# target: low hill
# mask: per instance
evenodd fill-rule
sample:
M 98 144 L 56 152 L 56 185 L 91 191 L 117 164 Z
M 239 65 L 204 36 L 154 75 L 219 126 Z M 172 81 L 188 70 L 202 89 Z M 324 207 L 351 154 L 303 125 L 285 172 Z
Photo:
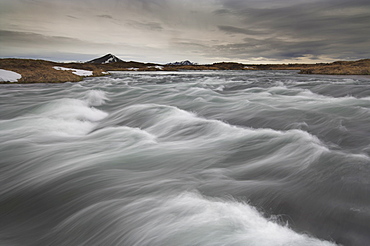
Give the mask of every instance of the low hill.
M 92 64 L 68 63 L 60 63 L 42 60 L 24 59 L 19 59 L 9 58 L 7 59 L 0 59 L 0 68 L 6 70 L 12 71 L 21 74 L 22 78 L 18 80 L 18 83 L 40 83 L 46 82 L 50 83 L 57 82 L 72 82 L 81 81 L 83 77 L 73 73 L 73 70 L 58 70 L 53 67 L 59 67 L 75 69 L 81 69 L 91 71 L 93 72 L 93 76 L 98 76 L 103 75 L 104 70 Z
M 370 75 L 370 59 L 362 59 L 364 60 L 352 61 L 339 61 L 328 64 L 318 65 L 314 65 L 310 67 L 306 68 L 303 68 L 300 73 L 305 74 L 316 74 L 339 75 Z

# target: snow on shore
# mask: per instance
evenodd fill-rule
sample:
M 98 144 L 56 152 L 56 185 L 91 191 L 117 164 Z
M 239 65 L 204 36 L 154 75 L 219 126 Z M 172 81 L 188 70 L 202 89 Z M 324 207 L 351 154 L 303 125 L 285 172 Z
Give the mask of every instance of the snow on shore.
M 52 67 L 57 70 L 72 71 L 73 74 L 80 76 L 91 76 L 93 75 L 93 71 L 77 69 L 67 68 L 56 66 Z
M 12 71 L 0 69 L 0 81 L 3 82 L 18 82 L 18 80 L 22 77 L 21 74 Z
M 155 68 L 161 70 L 163 70 L 163 66 L 162 66 L 156 65 L 158 66 L 149 66 L 146 68 Z

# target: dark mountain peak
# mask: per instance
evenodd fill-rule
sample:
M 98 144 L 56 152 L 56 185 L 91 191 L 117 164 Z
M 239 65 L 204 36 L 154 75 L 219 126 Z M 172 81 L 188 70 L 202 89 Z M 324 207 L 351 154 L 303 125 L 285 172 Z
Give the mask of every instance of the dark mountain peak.
M 105 64 L 117 62 L 122 62 L 124 61 L 115 56 L 111 54 L 106 54 L 108 55 L 105 55 L 99 58 L 97 58 L 87 62 L 85 63 L 101 64 Z
M 169 63 L 165 65 L 183 65 L 181 66 L 188 65 L 197 65 L 197 63 L 190 62 L 189 60 L 184 60 L 186 61 L 177 62 Z

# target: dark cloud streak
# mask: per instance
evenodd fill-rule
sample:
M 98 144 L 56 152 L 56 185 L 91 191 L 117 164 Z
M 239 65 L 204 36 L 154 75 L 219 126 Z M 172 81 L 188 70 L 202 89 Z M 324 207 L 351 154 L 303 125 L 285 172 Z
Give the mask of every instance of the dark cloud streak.
M 107 19 L 115 19 L 110 15 L 105 14 L 101 15 L 97 15 L 97 17 Z
M 3 30 L 0 30 L 0 44 L 5 47 L 9 48 L 6 50 L 1 50 L 0 57 L 27 57 L 27 53 L 32 58 L 51 58 L 56 61 L 76 59 L 79 60 L 86 58 L 91 59 L 101 54 L 102 51 L 107 53 L 113 50 L 119 51 L 127 49 L 138 49 L 138 47 L 118 44 L 114 45 L 107 43 L 99 43 L 92 41 L 86 41 L 74 38 L 58 36 L 49 36 L 28 32 L 19 32 Z M 77 55 L 79 50 L 89 49 L 89 53 Z M 42 54 L 46 54 L 48 56 L 42 56 Z M 58 46 L 58 50 L 54 48 Z M 43 52 L 40 54 L 39 50 Z
M 24 43 L 30 45 L 38 45 L 38 46 L 54 44 L 58 45 L 65 44 L 74 44 L 72 45 L 81 44 L 86 44 L 82 41 L 77 39 L 65 37 L 57 36 L 47 36 L 39 34 L 28 32 L 19 32 L 3 30 L 0 30 L 0 43 L 4 44 L 13 45 L 18 45 Z
M 218 28 L 222 31 L 226 32 L 227 33 L 237 34 L 254 35 L 264 35 L 269 33 L 263 31 L 259 31 L 248 29 L 241 28 L 230 26 L 218 26 Z
M 159 31 L 163 30 L 163 28 L 160 23 L 156 22 L 141 22 L 133 20 L 131 20 L 127 22 L 128 25 L 134 28 L 141 29 L 143 29 L 155 31 Z

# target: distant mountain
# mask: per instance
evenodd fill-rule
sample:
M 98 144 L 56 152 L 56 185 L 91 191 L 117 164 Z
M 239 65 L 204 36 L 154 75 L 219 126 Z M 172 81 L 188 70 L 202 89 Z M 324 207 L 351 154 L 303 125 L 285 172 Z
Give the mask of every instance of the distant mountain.
M 111 54 L 108 54 L 99 58 L 97 58 L 87 62 L 85 63 L 101 64 L 105 64 L 118 62 L 122 62 L 124 61 Z
M 185 60 L 185 61 L 171 63 L 165 64 L 168 65 L 174 65 L 178 66 L 191 65 L 197 65 L 197 63 L 190 62 L 189 60 Z

